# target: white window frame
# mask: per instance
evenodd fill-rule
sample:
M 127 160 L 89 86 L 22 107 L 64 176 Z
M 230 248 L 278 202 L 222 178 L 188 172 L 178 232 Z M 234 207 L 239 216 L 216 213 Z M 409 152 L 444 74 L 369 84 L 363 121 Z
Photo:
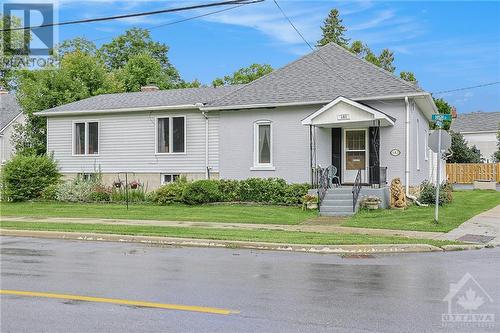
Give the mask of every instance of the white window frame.
M 417 154 L 416 158 L 417 170 L 418 172 L 420 169 L 420 132 L 420 122 L 418 118 L 416 120 L 416 148 Z
M 424 153 L 425 161 L 428 161 L 429 157 L 429 152 L 428 141 L 429 133 L 427 129 L 425 129 L 424 134 Z
M 72 121 L 72 156 L 77 157 L 86 157 L 90 156 L 92 157 L 96 157 L 100 156 L 101 150 L 101 124 L 99 120 L 92 119 L 90 120 L 76 120 Z M 97 135 L 98 143 L 98 154 L 89 154 L 88 150 L 89 148 L 89 123 L 97 123 L 98 129 L 98 137 Z M 85 153 L 81 154 L 76 153 L 76 133 L 75 129 L 76 125 L 80 123 L 85 123 L 85 133 L 84 131 L 85 139 L 85 145 L 84 149 Z
M 255 171 L 262 170 L 275 171 L 273 153 L 274 150 L 273 147 L 273 125 L 272 121 L 268 120 L 260 120 L 255 122 L 254 123 L 254 133 L 253 138 L 254 142 L 253 147 L 253 167 L 250 169 Z M 270 125 L 270 163 L 259 163 L 259 125 Z
M 161 185 L 169 184 L 174 182 L 174 175 L 175 177 L 176 175 L 178 180 L 181 176 L 180 174 L 172 173 L 163 173 L 161 174 L 160 175 L 160 181 Z M 167 176 L 169 175 L 171 176 L 171 180 L 170 182 L 166 182 L 164 179 L 166 175 Z
M 187 119 L 186 115 L 163 115 L 159 116 L 155 116 L 155 155 L 183 155 L 187 154 Z M 173 150 L 173 118 L 184 118 L 184 152 L 174 152 L 170 151 L 165 153 L 161 152 L 158 152 L 158 123 L 159 119 L 163 119 L 165 118 L 169 118 L 169 150 Z

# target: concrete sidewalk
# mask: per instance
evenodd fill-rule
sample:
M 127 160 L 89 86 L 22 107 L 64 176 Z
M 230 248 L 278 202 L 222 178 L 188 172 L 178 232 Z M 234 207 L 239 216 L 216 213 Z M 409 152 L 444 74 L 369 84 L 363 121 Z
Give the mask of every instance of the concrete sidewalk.
M 473 217 L 469 220 L 465 222 L 455 229 L 437 238 L 443 240 L 455 240 L 467 242 L 473 242 L 492 245 L 495 246 L 500 246 L 500 204 L 494 208 Z
M 1 217 L 0 221 L 27 222 L 65 223 L 103 224 L 116 225 L 154 226 L 173 227 L 194 227 L 205 228 L 228 229 L 261 230 L 273 230 L 303 232 L 328 233 L 363 234 L 364 235 L 389 236 L 393 236 L 424 239 L 440 239 L 444 234 L 440 232 L 407 231 L 384 229 L 376 229 L 349 227 L 344 227 L 336 225 L 307 224 L 295 225 L 258 224 L 238 223 L 199 222 L 179 221 L 138 220 L 84 218 L 43 218 L 21 217 Z

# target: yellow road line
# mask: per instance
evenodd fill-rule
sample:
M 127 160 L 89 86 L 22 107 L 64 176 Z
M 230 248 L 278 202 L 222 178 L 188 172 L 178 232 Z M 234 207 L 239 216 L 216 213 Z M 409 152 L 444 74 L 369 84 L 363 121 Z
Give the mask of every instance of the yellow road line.
M 0 290 L 0 295 L 12 295 L 34 297 L 42 297 L 58 299 L 76 300 L 81 301 L 106 303 L 137 306 L 141 307 L 160 308 L 164 309 L 186 311 L 206 313 L 228 315 L 234 313 L 238 313 L 240 312 L 226 309 L 198 306 L 194 306 L 171 304 L 166 304 L 153 302 L 135 301 L 120 299 L 93 297 L 77 295 L 62 294 L 39 292 L 12 290 Z

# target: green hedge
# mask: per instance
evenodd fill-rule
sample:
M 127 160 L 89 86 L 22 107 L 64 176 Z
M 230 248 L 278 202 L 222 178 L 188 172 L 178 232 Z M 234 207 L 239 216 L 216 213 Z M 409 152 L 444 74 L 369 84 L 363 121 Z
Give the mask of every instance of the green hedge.
M 308 184 L 287 184 L 283 179 L 275 178 L 252 178 L 244 180 L 200 180 L 191 182 L 181 181 L 174 182 L 163 186 L 153 192 L 150 196 L 151 201 L 160 204 L 168 204 L 178 202 L 185 203 L 190 205 L 217 202 L 250 202 L 287 205 L 301 205 L 304 196 L 310 187 Z
M 55 184 L 60 180 L 61 176 L 58 170 L 56 162 L 50 156 L 30 156 L 16 155 L 3 166 L 1 174 L 2 194 L 2 200 L 15 201 L 24 201 L 34 199 L 41 197 L 45 189 Z

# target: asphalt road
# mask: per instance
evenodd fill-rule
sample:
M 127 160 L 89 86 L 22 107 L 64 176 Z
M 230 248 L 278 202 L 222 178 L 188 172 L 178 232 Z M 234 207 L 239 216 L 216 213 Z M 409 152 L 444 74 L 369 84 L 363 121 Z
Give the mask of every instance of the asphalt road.
M 0 298 L 1 332 L 435 332 L 463 332 L 500 331 L 500 248 L 471 251 L 377 256 L 373 258 L 344 258 L 334 255 L 324 255 L 223 249 L 154 247 L 137 244 L 50 240 L 26 238 L 1 237 L 1 289 L 64 294 L 209 307 L 236 310 L 240 313 L 224 315 L 103 303 L 2 294 Z M 451 283 L 455 283 L 469 272 L 488 295 L 470 282 L 467 288 L 475 290 L 483 302 L 479 309 L 467 313 L 489 313 L 495 315 L 496 326 L 479 327 L 477 323 L 443 328 L 442 315 L 448 311 L 447 303 L 443 302 Z

